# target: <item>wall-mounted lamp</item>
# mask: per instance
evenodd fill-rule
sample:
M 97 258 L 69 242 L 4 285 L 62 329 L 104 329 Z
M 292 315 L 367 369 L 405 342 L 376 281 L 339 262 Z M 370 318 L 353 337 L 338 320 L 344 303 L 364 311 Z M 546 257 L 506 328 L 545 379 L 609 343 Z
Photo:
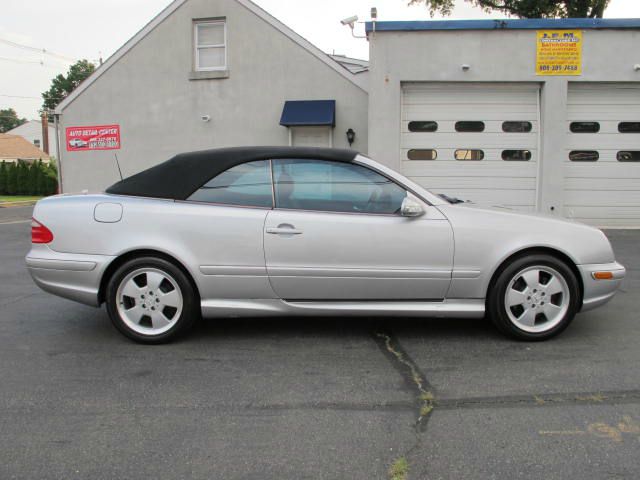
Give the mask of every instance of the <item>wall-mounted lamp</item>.
M 356 134 L 355 131 L 351 128 L 349 128 L 346 133 L 347 140 L 350 146 L 352 145 L 355 139 Z
M 640 64 L 635 64 L 633 67 L 634 71 L 640 71 Z
M 209 122 L 211 120 L 211 116 L 209 115 L 202 115 L 201 117 L 201 121 L 207 123 L 205 122 Z
M 468 64 L 463 64 L 462 63 L 461 68 L 463 71 L 467 71 L 470 70 L 471 66 Z

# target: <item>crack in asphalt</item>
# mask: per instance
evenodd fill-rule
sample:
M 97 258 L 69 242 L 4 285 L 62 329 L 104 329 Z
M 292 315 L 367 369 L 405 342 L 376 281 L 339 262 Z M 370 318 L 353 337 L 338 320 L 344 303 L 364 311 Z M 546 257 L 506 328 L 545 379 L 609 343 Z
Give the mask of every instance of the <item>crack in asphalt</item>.
M 373 333 L 373 338 L 383 353 L 403 378 L 408 389 L 412 391 L 417 412 L 417 419 L 415 425 L 417 431 L 422 433 L 425 429 L 434 406 L 434 399 L 433 388 L 419 368 L 410 356 L 403 348 L 393 333 L 386 331 L 378 330 Z

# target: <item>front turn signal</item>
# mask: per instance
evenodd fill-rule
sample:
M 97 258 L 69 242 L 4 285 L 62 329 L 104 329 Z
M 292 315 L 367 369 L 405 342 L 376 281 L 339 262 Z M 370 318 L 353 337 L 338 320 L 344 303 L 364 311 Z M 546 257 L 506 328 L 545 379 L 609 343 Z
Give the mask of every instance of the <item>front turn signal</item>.
M 599 280 L 608 280 L 613 279 L 613 273 L 609 271 L 600 271 L 598 272 L 593 272 L 592 275 L 594 279 Z

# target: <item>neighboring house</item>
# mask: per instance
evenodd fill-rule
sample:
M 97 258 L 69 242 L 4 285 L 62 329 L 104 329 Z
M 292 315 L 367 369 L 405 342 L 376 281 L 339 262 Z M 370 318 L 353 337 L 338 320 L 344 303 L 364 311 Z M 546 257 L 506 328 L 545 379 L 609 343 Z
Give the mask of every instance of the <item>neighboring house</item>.
M 176 0 L 109 59 L 55 109 L 60 116 L 61 171 L 64 191 L 100 190 L 119 179 L 115 154 L 126 177 L 167 159 L 179 152 L 239 145 L 320 145 L 349 148 L 346 131 L 352 129 L 356 134 L 353 149 L 367 151 L 367 73 L 356 74 L 314 46 L 249 0 Z M 70 128 L 92 126 L 109 128 Z
M 42 132 L 42 123 L 38 120 L 30 120 L 15 128 L 6 132 L 8 134 L 21 136 L 40 149 L 44 148 Z M 49 147 L 49 155 L 58 159 L 55 131 L 54 127 L 51 123 L 48 127 Z
M 8 134 L 4 133 L 0 133 L 0 162 L 3 161 L 10 163 L 20 160 L 28 162 L 31 162 L 39 160 L 45 161 L 49 161 L 51 157 L 21 136 Z
M 330 57 L 334 60 L 342 65 L 350 71 L 355 74 L 367 72 L 369 68 L 369 61 L 365 60 L 358 59 L 347 57 L 344 55 L 331 54 Z
M 126 177 L 184 151 L 239 145 L 317 145 L 349 148 L 347 131 L 353 134 L 351 147 L 399 171 L 433 191 L 481 203 L 568 217 L 600 226 L 640 227 L 640 60 L 633 46 L 640 42 L 640 19 L 555 19 L 392 22 L 368 22 L 365 27 L 370 48 L 370 62 L 324 53 L 249 0 L 176 0 L 110 58 L 57 107 L 63 191 L 100 190 L 119 179 L 116 157 Z

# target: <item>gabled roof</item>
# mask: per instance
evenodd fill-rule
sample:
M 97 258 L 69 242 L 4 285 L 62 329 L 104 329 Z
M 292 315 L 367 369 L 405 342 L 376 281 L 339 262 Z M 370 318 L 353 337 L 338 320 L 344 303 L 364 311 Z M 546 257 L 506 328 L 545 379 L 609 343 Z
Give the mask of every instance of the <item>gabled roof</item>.
M 41 150 L 21 136 L 2 133 L 0 133 L 0 161 L 4 159 L 8 160 L 19 159 L 29 160 L 40 159 L 47 160 L 50 158 L 48 154 Z
M 101 76 L 166 19 L 189 0 L 175 0 L 163 10 L 140 30 L 101 65 L 55 108 L 55 113 L 59 114 Z M 250 0 L 234 0 L 238 3 L 256 15 L 296 43 L 336 72 L 363 90 L 367 91 L 365 83 L 345 67 L 307 40 L 254 3 Z

